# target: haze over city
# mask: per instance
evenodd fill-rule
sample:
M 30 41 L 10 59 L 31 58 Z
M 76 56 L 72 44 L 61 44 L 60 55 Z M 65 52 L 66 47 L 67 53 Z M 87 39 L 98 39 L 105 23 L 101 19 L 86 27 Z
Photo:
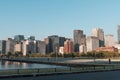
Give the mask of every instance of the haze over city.
M 117 27 L 120 23 L 120 10 L 119 12 L 120 4 L 119 6 L 120 1 L 118 0 L 108 0 L 110 1 L 104 0 L 59 0 L 0 0 L 0 29 L 1 27 L 0 35 L 0 39 L 5 39 L 8 37 L 14 37 L 14 35 L 21 34 L 26 36 L 32 35 L 36 36 L 37 39 L 42 39 L 42 40 L 46 37 L 50 35 L 57 35 L 66 37 L 73 38 L 73 30 L 75 29 L 79 29 L 84 30 L 84 33 L 88 35 L 91 35 L 91 30 L 96 27 L 99 27 L 103 29 L 106 35 L 107 34 L 113 34 L 115 37 L 116 39 L 117 33 Z

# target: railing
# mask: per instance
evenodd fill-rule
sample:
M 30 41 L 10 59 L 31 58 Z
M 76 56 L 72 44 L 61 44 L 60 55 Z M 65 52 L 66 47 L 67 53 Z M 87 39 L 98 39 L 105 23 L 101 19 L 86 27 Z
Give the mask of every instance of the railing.
M 43 74 L 58 73 L 63 73 L 78 72 L 84 72 L 99 71 L 114 70 L 120 70 L 120 65 L 108 65 L 98 66 L 92 65 L 94 66 L 83 66 L 74 68 L 74 67 L 59 68 L 49 68 L 37 69 L 39 68 L 33 69 L 14 69 L 4 70 L 0 70 L 0 76 L 5 75 L 17 75 L 24 74 L 22 75 L 26 74 L 24 75 L 29 74 Z

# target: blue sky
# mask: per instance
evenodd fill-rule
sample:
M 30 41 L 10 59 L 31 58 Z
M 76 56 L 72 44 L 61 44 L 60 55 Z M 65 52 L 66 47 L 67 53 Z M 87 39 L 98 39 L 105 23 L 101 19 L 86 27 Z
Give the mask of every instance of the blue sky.
M 117 25 L 119 25 L 120 23 L 120 0 L 0 0 L 0 39 L 5 39 L 8 37 L 13 37 L 14 35 L 21 34 L 25 35 L 25 37 L 29 36 L 30 35 L 35 35 L 37 39 L 41 39 L 42 40 L 46 37 L 50 35 L 58 35 L 72 38 L 73 36 L 73 30 L 75 29 L 79 29 L 84 30 L 84 33 L 88 35 L 91 35 L 91 30 L 96 27 L 99 27 L 103 29 L 106 35 L 107 34 L 113 34 L 115 37 L 116 39 L 117 33 Z

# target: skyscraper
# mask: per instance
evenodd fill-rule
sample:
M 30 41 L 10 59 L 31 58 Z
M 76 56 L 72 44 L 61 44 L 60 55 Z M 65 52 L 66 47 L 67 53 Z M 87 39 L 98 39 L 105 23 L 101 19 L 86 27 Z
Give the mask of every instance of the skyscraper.
M 36 53 L 45 54 L 46 54 L 46 46 L 44 41 L 36 41 Z
M 104 33 L 103 29 L 98 28 L 94 28 L 92 31 L 92 36 L 98 37 L 99 41 L 99 47 L 103 47 L 104 45 Z
M 59 46 L 64 46 L 64 41 L 66 41 L 66 38 L 64 37 L 59 37 Z
M 46 54 L 50 53 L 51 52 L 50 43 L 50 39 L 49 38 L 45 38 L 44 41 L 46 45 Z
M 118 25 L 117 33 L 118 37 L 118 42 L 120 45 L 120 25 Z
M 95 50 L 98 48 L 99 48 L 99 41 L 98 37 L 92 36 L 88 36 L 86 40 L 87 50 L 87 52 Z
M 50 41 L 50 45 L 49 43 L 50 47 L 50 52 L 51 52 L 55 53 L 59 51 L 59 37 L 56 35 L 52 35 L 54 36 L 48 36 L 48 37 Z
M 0 40 L 0 54 L 5 54 L 6 52 L 6 41 L 4 40 Z
M 51 52 L 56 53 L 57 52 L 58 54 L 59 50 L 59 47 L 64 46 L 64 41 L 67 39 L 64 37 L 60 37 L 57 35 L 53 35 L 51 36 L 47 36 L 49 37 L 45 39 L 46 47 L 46 52 L 49 53 L 53 53 Z
M 22 44 L 22 50 L 23 56 L 26 56 L 28 54 L 29 48 L 29 41 L 27 40 L 23 40 L 25 41 L 22 41 L 23 46 Z
M 109 34 L 110 35 L 105 35 L 105 47 L 110 47 L 114 46 L 114 39 L 113 35 Z
M 32 41 L 29 41 L 28 39 L 28 53 L 36 53 L 36 40 Z
M 86 36 L 83 34 L 83 30 L 74 30 L 74 50 L 75 52 L 79 52 L 79 46 L 86 43 L 85 41 L 86 41 L 85 38 L 86 40 Z
M 14 35 L 14 40 L 19 42 L 20 41 L 24 40 L 24 35 L 16 35 L 15 37 Z
M 30 41 L 34 41 L 35 40 L 35 36 L 29 36 L 28 39 Z
M 80 45 L 79 48 L 79 52 L 82 53 L 86 53 L 87 49 L 88 48 L 84 45 Z
M 14 45 L 15 43 L 13 39 L 12 38 L 8 38 L 6 41 L 6 54 L 9 52 L 13 53 L 14 51 Z
M 36 41 L 35 40 L 33 41 L 25 40 L 23 41 L 22 42 L 22 52 L 25 57 L 27 55 L 25 54 L 36 53 Z
M 22 52 L 22 44 L 24 43 L 20 42 L 16 42 L 14 45 L 14 52 Z
M 72 41 L 69 39 L 67 39 L 64 43 L 64 53 L 70 53 L 74 52 L 74 48 L 73 41 Z

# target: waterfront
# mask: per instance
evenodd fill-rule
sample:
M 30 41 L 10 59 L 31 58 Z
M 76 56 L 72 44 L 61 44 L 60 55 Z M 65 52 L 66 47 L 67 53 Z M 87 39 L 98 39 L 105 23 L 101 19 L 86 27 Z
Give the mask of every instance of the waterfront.
M 112 62 L 113 63 L 109 64 L 108 65 L 107 59 L 96 59 L 94 64 L 93 60 L 92 59 L 89 63 L 88 61 L 91 59 L 87 59 L 71 58 L 58 58 L 57 61 L 53 60 L 55 58 L 50 58 L 48 61 L 47 58 L 27 58 L 29 59 L 23 58 L 15 58 L 17 59 L 9 58 L 0 59 L 3 61 L 0 62 L 1 64 L 0 69 L 1 67 L 0 74 L 0 78 L 15 77 L 27 77 L 42 76 L 61 74 L 70 74 L 83 73 L 98 72 L 109 71 L 120 70 L 119 60 L 118 59 L 116 64 L 116 60 L 113 60 L 112 58 Z M 51 64 L 49 65 L 44 65 L 46 64 Z M 61 65 L 59 66 L 54 66 L 56 65 Z M 64 66 L 68 66 L 66 67 L 62 67 Z M 105 64 L 106 62 L 107 64 Z M 63 66 L 61 66 L 62 64 Z
M 49 65 L 45 64 L 41 64 L 31 63 L 19 62 L 7 61 L 1 60 L 0 63 L 0 70 L 11 69 L 25 69 L 38 68 L 60 68 L 64 66 Z

